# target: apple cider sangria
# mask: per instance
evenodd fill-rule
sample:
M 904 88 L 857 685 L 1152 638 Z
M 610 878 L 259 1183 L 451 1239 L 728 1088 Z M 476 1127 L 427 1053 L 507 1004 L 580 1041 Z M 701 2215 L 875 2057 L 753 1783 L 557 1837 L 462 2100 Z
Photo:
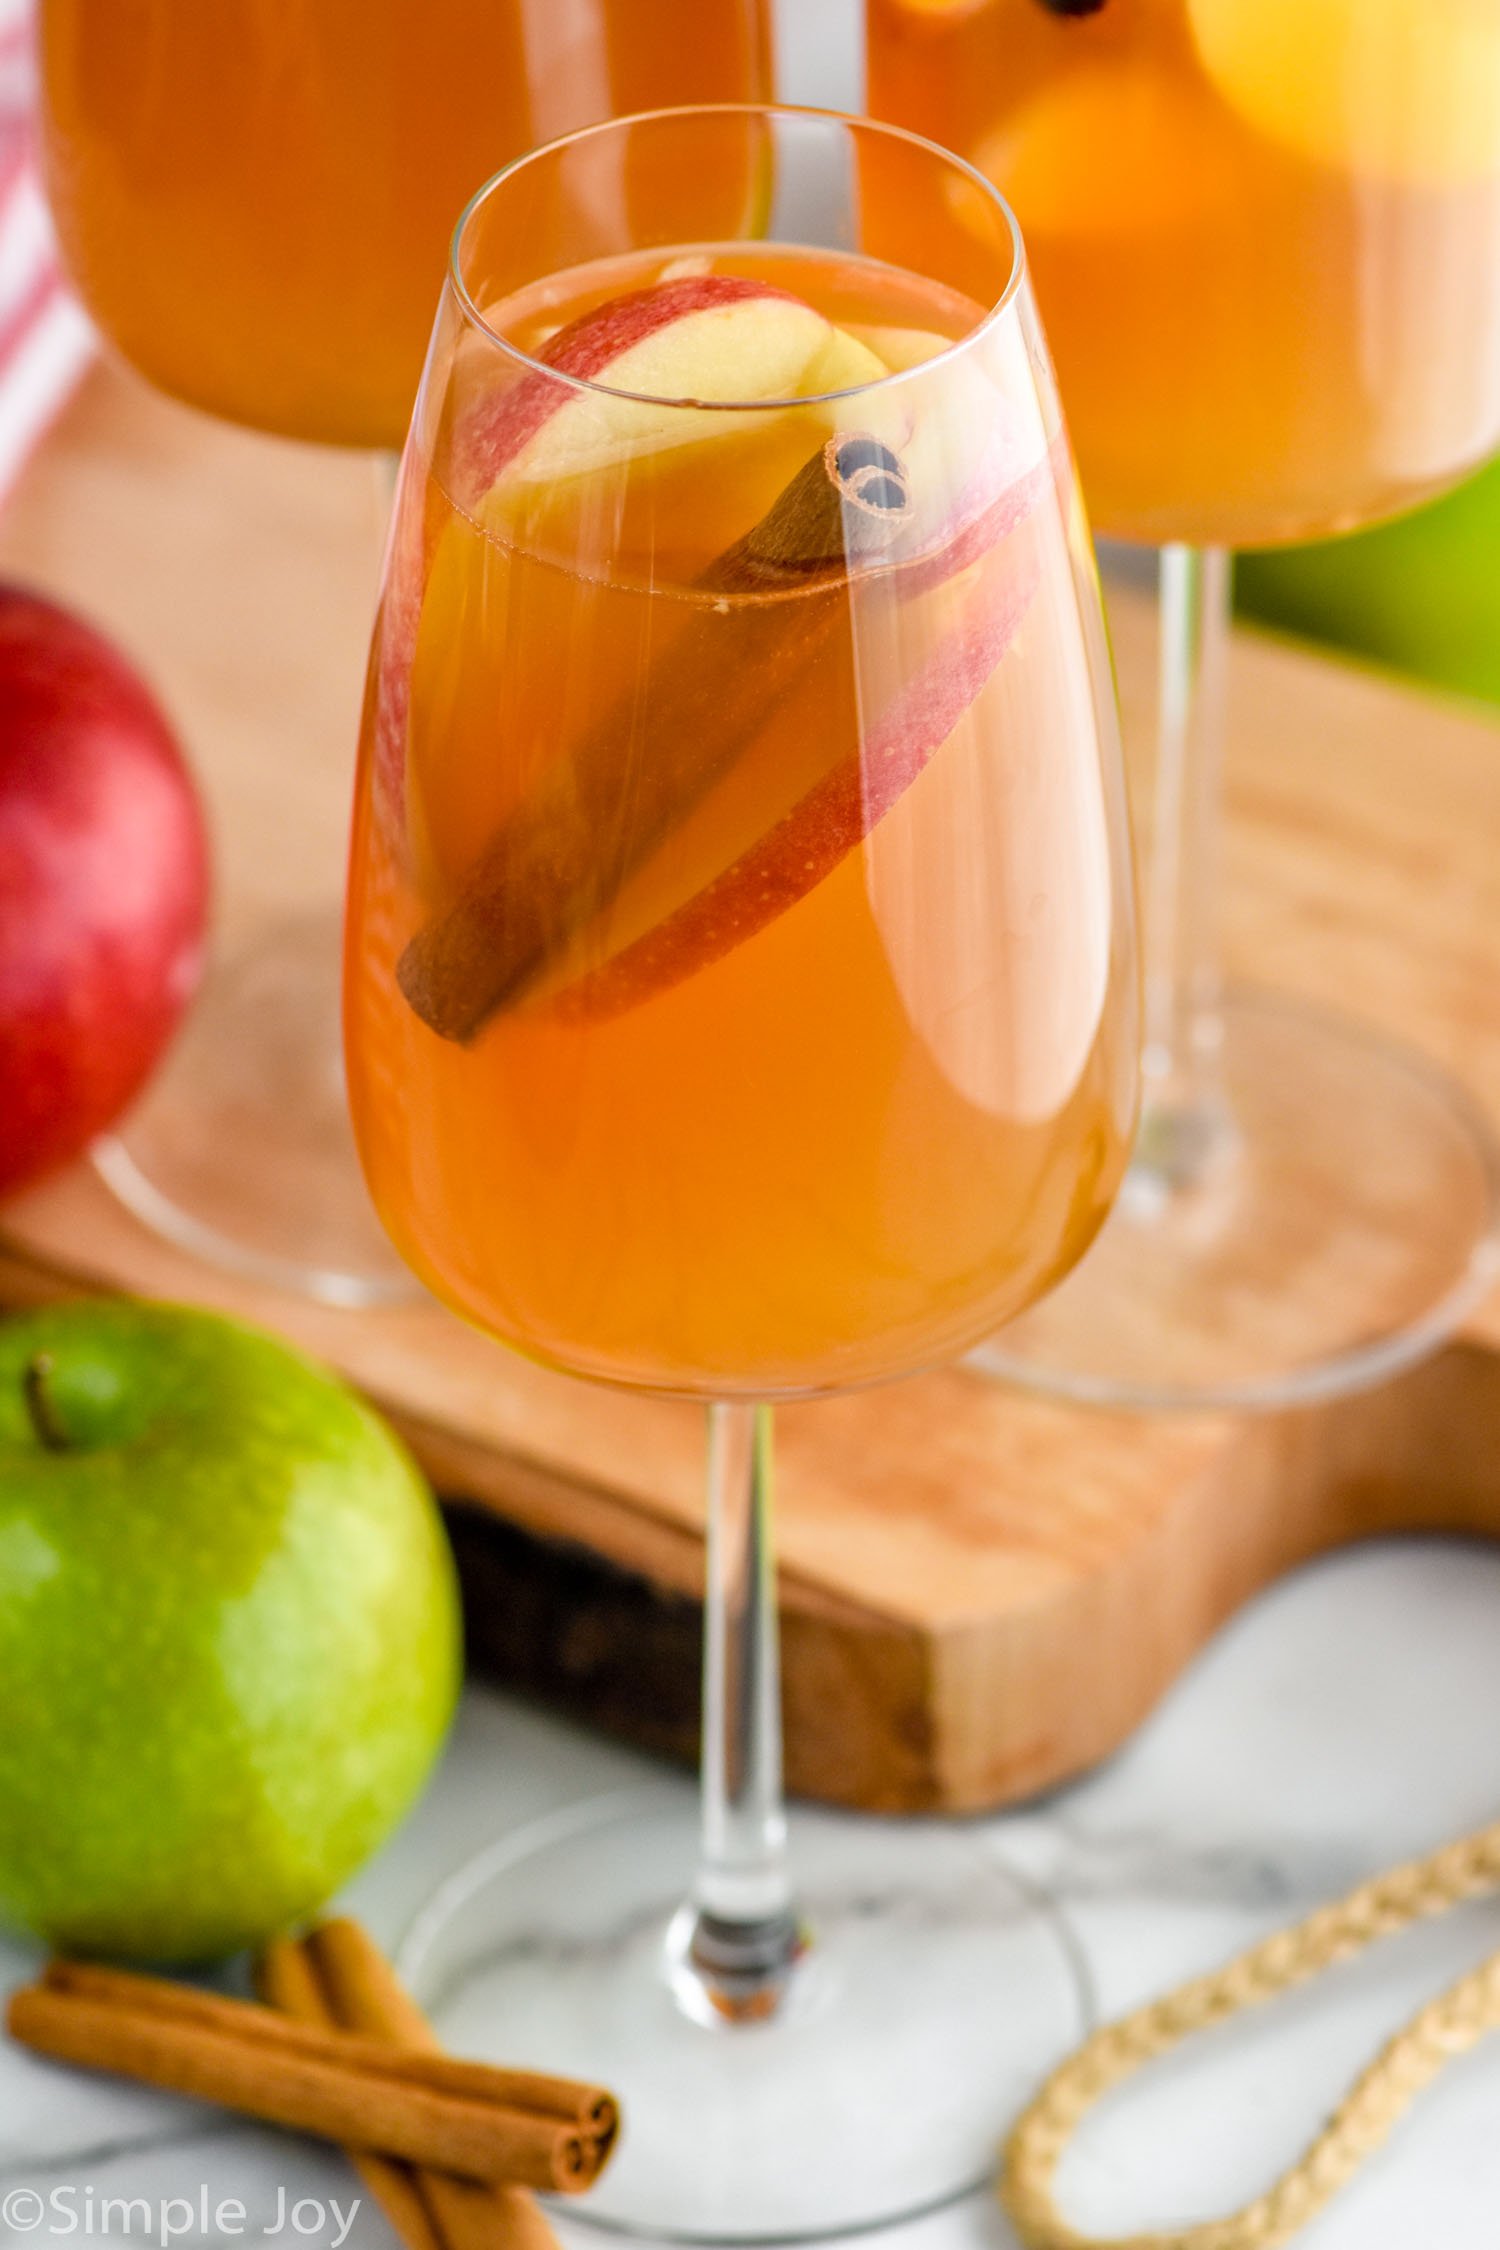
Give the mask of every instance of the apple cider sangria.
M 1014 221 L 988 185 L 931 142 L 862 119 L 754 105 L 659 111 L 571 136 L 497 174 L 461 219 L 400 480 L 368 675 L 347 909 L 346 1054 L 355 1133 L 377 1209 L 409 1265 L 478 1328 L 571 1374 L 707 1403 L 701 1805 L 631 1793 L 567 1809 L 489 1849 L 443 1884 L 407 1937 L 401 1967 L 457 2047 L 619 2085 L 630 2123 L 590 2210 L 640 2238 L 736 2243 L 837 2236 L 950 2201 L 992 2169 L 996 2114 L 1077 2038 L 1083 1996 L 1053 1924 L 966 1840 L 922 1838 L 873 1864 L 868 1833 L 802 1821 L 794 1886 L 782 1796 L 772 1500 L 773 1402 L 909 1373 L 963 1349 L 1057 1281 L 1101 1224 L 1127 1157 L 1138 1077 L 1136 972 L 1122 768 L 1098 584 Z M 737 167 L 755 186 L 736 229 L 719 224 L 714 184 Z M 683 2164 L 684 2131 L 714 2162 Z
M 916 273 L 854 253 L 740 243 L 669 245 L 596 259 L 499 297 L 451 288 L 402 478 L 367 693 L 348 923 L 346 1001 L 352 1114 L 375 1202 L 404 1257 L 446 1299 L 494 1334 L 575 1372 L 672 1391 L 762 1398 L 867 1381 L 951 1354 L 986 1333 L 1073 1263 L 1104 1217 L 1127 1154 L 1136 1074 L 1128 878 L 1107 784 L 1114 722 L 1086 529 L 1023 296 L 995 311 Z

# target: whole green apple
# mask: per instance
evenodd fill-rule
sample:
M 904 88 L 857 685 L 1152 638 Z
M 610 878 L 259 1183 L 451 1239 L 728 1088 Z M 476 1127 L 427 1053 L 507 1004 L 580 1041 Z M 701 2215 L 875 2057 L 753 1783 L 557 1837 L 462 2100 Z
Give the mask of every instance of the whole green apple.
M 210 1960 L 262 1939 L 318 1906 L 380 1844 L 413 1801 L 440 1749 L 454 1706 L 462 1661 L 455 1579 L 441 1519 L 417 1467 L 376 1415 L 329 1375 L 266 1334 L 200 1311 L 116 1300 L 54 1308 L 0 1324 L 0 1918 L 66 1950 L 179 1964 Z

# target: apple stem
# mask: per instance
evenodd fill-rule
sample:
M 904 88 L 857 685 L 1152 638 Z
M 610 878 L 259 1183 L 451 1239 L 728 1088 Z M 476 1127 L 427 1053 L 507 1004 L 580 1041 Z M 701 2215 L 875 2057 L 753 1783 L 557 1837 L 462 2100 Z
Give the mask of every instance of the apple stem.
M 58 1416 L 49 1386 L 55 1367 L 53 1356 L 44 1351 L 33 1354 L 25 1366 L 22 1383 L 25 1402 L 35 1436 L 42 1447 L 51 1452 L 70 1451 L 70 1440 Z

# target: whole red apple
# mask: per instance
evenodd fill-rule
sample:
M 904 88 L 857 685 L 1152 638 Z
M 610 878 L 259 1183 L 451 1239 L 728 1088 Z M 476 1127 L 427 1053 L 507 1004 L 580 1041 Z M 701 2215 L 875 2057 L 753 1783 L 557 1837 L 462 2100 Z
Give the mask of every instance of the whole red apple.
M 202 962 L 209 885 L 207 840 L 201 809 L 176 741 L 156 702 L 121 653 L 82 620 L 22 589 L 0 585 L 0 1196 L 75 1158 L 118 1117 L 147 1080 L 195 990 Z

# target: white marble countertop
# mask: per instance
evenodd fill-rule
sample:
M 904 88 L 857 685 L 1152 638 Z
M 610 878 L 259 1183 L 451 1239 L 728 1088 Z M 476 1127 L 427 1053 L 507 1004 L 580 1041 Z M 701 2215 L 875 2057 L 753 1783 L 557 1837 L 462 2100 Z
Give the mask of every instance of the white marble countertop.
M 1381 1867 L 1492 1819 L 1500 1799 L 1500 1554 L 1460 1543 L 1406 1542 L 1357 1551 L 1310 1569 L 1254 1604 L 1209 1650 L 1126 1752 L 1092 1778 L 1034 1810 L 977 1825 L 983 1844 L 1047 1884 L 1091 1964 L 1103 2009 L 1112 2014 L 1197 1971 Z M 1225 2212 L 1254 2192 L 1290 2159 L 1382 2036 L 1500 1940 L 1500 1907 L 1471 1909 L 1405 1938 L 1248 2024 L 1190 2049 L 1090 2125 L 1064 2180 L 1074 2222 L 1112 2233 Z M 159 2096 L 61 2070 L 0 2051 L 0 2250 L 59 2241 L 70 2201 L 86 2234 L 89 2195 L 185 2199 L 171 2223 L 186 2250 L 219 2238 L 195 2213 L 232 2197 L 246 2206 L 245 2239 L 254 2243 L 299 2196 L 348 2207 L 358 2185 L 338 2155 Z M 394 1941 L 428 1890 L 475 1847 L 543 1810 L 662 1770 L 496 1695 L 471 1690 L 451 1752 L 422 1808 L 346 1901 L 384 1941 Z M 1447 2073 L 1379 2159 L 1305 2237 L 1310 2250 L 1492 2250 L 1500 2235 L 1500 2040 Z M 991 2200 L 979 2198 L 879 2237 L 886 2250 L 1000 2250 L 1013 2239 Z M 352 2250 L 390 2250 L 385 2223 L 366 2198 L 346 2238 Z M 32 1955 L 0 1948 L 0 1975 L 8 1985 L 31 1971 Z M 568 2250 L 604 2241 L 569 2215 L 560 2222 Z M 334 2250 L 339 2224 L 330 2216 L 314 2245 Z M 58 2211 L 37 2214 L 58 2187 L 74 2191 Z

